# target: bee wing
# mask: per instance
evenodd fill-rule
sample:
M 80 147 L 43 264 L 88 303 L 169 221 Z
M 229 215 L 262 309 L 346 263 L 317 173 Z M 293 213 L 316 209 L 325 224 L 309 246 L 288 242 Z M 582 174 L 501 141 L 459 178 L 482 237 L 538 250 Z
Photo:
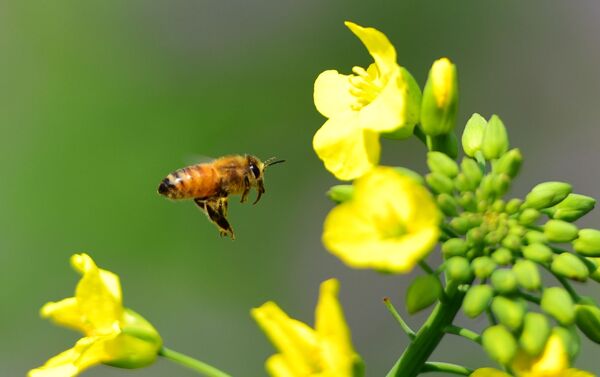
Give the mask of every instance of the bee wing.
M 183 163 L 184 162 L 186 166 L 196 165 L 198 164 L 209 163 L 215 160 L 216 158 L 208 156 L 196 154 L 193 154 L 185 156 Z

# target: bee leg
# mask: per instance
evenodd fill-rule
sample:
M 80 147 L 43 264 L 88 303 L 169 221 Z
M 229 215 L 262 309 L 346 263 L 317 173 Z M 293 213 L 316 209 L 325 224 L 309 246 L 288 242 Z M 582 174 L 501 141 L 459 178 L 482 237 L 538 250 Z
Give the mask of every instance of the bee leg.
M 244 189 L 241 197 L 241 201 L 239 202 L 244 203 L 247 199 L 248 195 L 250 191 L 251 185 L 249 180 L 248 177 L 245 177 L 244 180 Z
M 206 201 L 207 214 L 210 220 L 216 225 L 220 232 L 221 236 L 229 236 L 233 239 L 235 239 L 233 230 L 226 217 L 227 215 L 227 198 L 221 198 L 214 200 Z
M 265 192 L 264 186 L 262 180 L 258 180 L 260 181 L 257 181 L 257 197 L 253 204 L 256 204 L 261 198 L 262 194 L 266 193 Z

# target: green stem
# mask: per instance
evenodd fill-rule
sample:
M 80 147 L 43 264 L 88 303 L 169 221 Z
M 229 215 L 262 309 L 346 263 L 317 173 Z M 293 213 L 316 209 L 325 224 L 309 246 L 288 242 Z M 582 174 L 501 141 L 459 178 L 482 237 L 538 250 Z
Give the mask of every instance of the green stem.
M 426 362 L 421 371 L 422 373 L 433 372 L 444 372 L 448 373 L 468 376 L 473 373 L 473 370 L 460 365 L 453 364 L 449 363 L 439 362 Z
M 406 334 L 411 340 L 415 338 L 415 333 L 410 327 L 403 319 L 399 313 L 393 305 L 388 297 L 384 298 L 384 303 L 392 315 L 397 321 L 400 325 L 403 330 Z
M 444 328 L 444 332 L 451 334 L 457 335 L 463 337 L 472 341 L 476 343 L 481 344 L 481 335 L 471 330 L 457 326 L 453 325 L 449 325 Z
M 522 297 L 526 300 L 536 304 L 539 305 L 540 305 L 541 301 L 542 300 L 538 297 L 525 292 L 520 291 L 519 294 Z
M 464 293 L 458 290 L 457 284 L 450 282 L 447 287 L 446 292 L 448 299 L 438 303 L 411 343 L 406 349 L 389 372 L 386 377 L 416 377 L 422 370 L 428 359 L 440 342 L 445 334 L 444 329 L 451 324 L 461 306 L 464 297 Z
M 448 224 L 442 223 L 440 226 L 443 232 L 451 238 L 456 238 L 461 236 L 453 230 Z
M 416 125 L 413 130 L 413 134 L 426 146 L 427 146 L 427 137 L 422 129 L 420 125 Z
M 423 260 L 422 260 L 420 261 L 419 262 L 419 266 L 428 274 L 434 274 L 434 270 Z
M 165 347 L 162 347 L 160 351 L 159 350 L 159 355 L 164 357 L 174 362 L 187 367 L 205 376 L 210 377 L 231 377 L 230 375 L 222 371 L 203 362 Z

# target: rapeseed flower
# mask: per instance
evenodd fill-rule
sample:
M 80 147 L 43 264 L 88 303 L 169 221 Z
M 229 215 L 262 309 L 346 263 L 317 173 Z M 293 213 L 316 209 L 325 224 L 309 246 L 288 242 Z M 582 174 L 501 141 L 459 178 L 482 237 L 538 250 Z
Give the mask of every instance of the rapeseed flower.
M 319 301 L 316 308 L 314 329 L 299 321 L 291 318 L 273 302 L 267 302 L 258 308 L 252 309 L 251 314 L 279 352 L 268 359 L 266 363 L 266 368 L 269 374 L 274 377 L 355 377 L 360 375 L 361 360 L 352 348 L 350 333 L 344 318 L 342 309 L 338 300 L 339 282 L 333 278 L 321 283 Z
M 432 250 L 439 237 L 439 225 L 441 215 L 432 197 L 426 189 L 412 178 L 402 174 L 390 167 L 378 167 L 354 182 L 354 191 L 352 199 L 339 205 L 332 210 L 325 220 L 323 238 L 325 247 L 352 268 L 370 268 L 383 271 L 401 273 L 408 272 Z
M 83 275 L 76 288 L 75 296 L 56 302 L 47 303 L 41 310 L 41 315 L 60 325 L 82 332 L 85 336 L 77 341 L 74 347 L 50 359 L 41 367 L 31 370 L 28 377 L 74 377 L 89 367 L 99 364 L 105 364 L 123 368 L 141 368 L 154 362 L 162 345 L 161 337 L 151 324 L 135 312 L 123 307 L 121 289 L 118 276 L 108 271 L 99 269 L 88 254 L 74 254 L 71 259 L 72 266 Z
M 356 66 L 352 68 L 353 74 L 344 75 L 335 70 L 327 70 L 319 75 L 314 86 L 314 100 L 317 110 L 328 119 L 313 137 L 313 148 L 328 170 L 341 180 L 352 180 L 364 174 L 378 164 L 380 153 L 379 133 L 392 133 L 397 138 L 405 138 L 411 136 L 420 114 L 421 91 L 416 82 L 409 72 L 397 64 L 395 48 L 384 34 L 373 28 L 366 28 L 347 21 L 346 26 L 361 40 L 375 61 L 366 69 Z

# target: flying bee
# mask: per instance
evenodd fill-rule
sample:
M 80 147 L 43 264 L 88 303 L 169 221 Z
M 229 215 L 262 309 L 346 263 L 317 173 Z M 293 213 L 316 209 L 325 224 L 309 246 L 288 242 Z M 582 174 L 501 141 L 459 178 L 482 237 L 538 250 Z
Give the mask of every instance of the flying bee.
M 247 200 L 251 188 L 257 188 L 257 197 L 253 204 L 257 203 L 265 192 L 264 185 L 264 172 L 267 167 L 285 161 L 271 158 L 262 162 L 257 157 L 250 155 L 229 155 L 214 160 L 210 162 L 193 165 L 174 171 L 162 180 L 158 188 L 158 193 L 168 198 L 176 200 L 185 199 L 192 199 L 196 204 L 218 228 L 222 237 L 228 235 L 233 239 L 235 238 L 233 230 L 227 219 L 228 199 L 231 195 L 241 195 L 241 204 Z

